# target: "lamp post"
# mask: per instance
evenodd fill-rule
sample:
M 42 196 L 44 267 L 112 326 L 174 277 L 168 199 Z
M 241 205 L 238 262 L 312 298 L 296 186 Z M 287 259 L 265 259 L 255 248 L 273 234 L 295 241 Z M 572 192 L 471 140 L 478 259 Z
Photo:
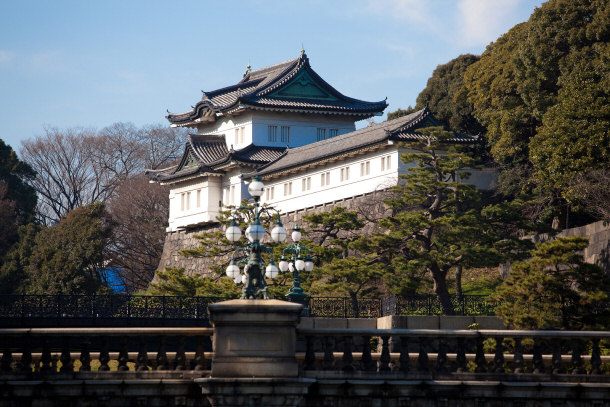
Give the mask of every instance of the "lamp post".
M 255 299 L 259 298 L 270 299 L 265 277 L 272 279 L 277 277 L 279 271 L 273 260 L 273 253 L 271 249 L 261 244 L 265 231 L 260 221 L 262 215 L 266 215 L 269 220 L 277 215 L 278 222 L 271 231 L 271 236 L 274 241 L 279 243 L 285 240 L 287 232 L 280 222 L 279 213 L 273 207 L 260 207 L 260 198 L 264 191 L 264 186 L 259 177 L 254 177 L 248 188 L 248 192 L 254 199 L 254 208 L 251 214 L 250 223 L 245 232 L 246 237 L 249 241 L 245 247 L 237 248 L 232 254 L 230 263 L 226 270 L 226 275 L 233 279 L 236 284 L 244 284 L 241 299 Z M 241 237 L 242 233 L 235 218 L 225 232 L 225 236 L 232 242 L 237 242 Z M 266 268 L 262 256 L 263 252 L 270 254 L 271 259 Z M 247 207 L 240 207 L 240 209 L 250 209 Z M 243 274 L 240 268 L 243 264 Z M 270 213 L 275 210 L 275 214 Z
M 306 271 L 311 272 L 314 266 L 309 249 L 300 245 L 301 235 L 301 231 L 298 225 L 296 225 L 291 235 L 294 244 L 287 247 L 283 250 L 282 257 L 279 266 L 280 271 L 284 272 L 289 271 L 293 273 L 293 282 L 289 292 L 286 296 L 290 301 L 302 304 L 306 307 L 308 295 L 304 293 L 300 285 L 301 283 L 299 276 L 299 272 Z M 291 258 L 285 257 L 287 253 Z

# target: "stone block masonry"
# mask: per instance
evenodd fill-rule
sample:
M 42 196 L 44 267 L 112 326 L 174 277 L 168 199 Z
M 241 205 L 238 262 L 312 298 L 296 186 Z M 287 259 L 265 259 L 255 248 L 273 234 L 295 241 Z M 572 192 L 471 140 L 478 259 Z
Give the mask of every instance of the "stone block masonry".
M 209 269 L 213 259 L 186 257 L 180 254 L 180 250 L 198 248 L 201 242 L 195 237 L 205 232 L 211 232 L 219 230 L 220 226 L 217 222 L 209 225 L 195 227 L 167 233 L 165 240 L 163 252 L 159 263 L 158 270 L 163 270 L 169 267 L 183 267 L 187 276 L 197 273 L 205 275 L 210 273 Z M 386 190 L 373 193 L 365 194 L 303 209 L 282 215 L 282 222 L 287 229 L 293 228 L 297 224 L 302 225 L 304 215 L 322 212 L 329 212 L 338 207 L 343 207 L 350 211 L 358 211 L 367 219 L 377 219 L 382 217 L 388 212 L 382 201 L 387 195 Z M 364 233 L 370 233 L 374 227 L 370 227 Z

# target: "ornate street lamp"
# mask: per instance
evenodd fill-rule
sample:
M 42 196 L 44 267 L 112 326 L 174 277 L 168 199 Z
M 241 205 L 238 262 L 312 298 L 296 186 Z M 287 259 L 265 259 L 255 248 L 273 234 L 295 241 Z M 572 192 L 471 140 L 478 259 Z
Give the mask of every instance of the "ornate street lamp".
M 259 242 L 264 238 L 265 231 L 260 221 L 262 215 L 268 219 L 277 216 L 278 221 L 271 231 L 271 236 L 274 241 L 279 243 L 285 240 L 287 232 L 280 222 L 280 216 L 278 211 L 271 207 L 265 206 L 261 207 L 259 203 L 264 190 L 264 186 L 259 177 L 254 177 L 248 188 L 249 193 L 254 199 L 254 208 L 240 206 L 241 209 L 251 210 L 250 223 L 245 232 L 246 237 L 249 241 L 245 247 L 237 248 L 232 254 L 230 263 L 226 270 L 226 275 L 233 279 L 236 284 L 244 284 L 241 299 L 254 299 L 258 298 L 269 299 L 268 288 L 264 277 L 272 279 L 278 276 L 279 271 L 273 260 L 273 251 Z M 237 242 L 241 237 L 242 233 L 235 218 L 225 232 L 226 238 L 232 242 Z M 264 252 L 270 254 L 271 259 L 266 268 L 261 253 Z M 239 266 L 243 266 L 243 273 Z M 273 215 L 271 211 L 277 212 Z
M 290 301 L 302 304 L 307 307 L 307 301 L 308 295 L 304 293 L 300 285 L 301 283 L 299 276 L 300 271 L 312 272 L 314 266 L 309 249 L 300 245 L 301 235 L 301 231 L 298 225 L 293 230 L 291 236 L 294 244 L 286 247 L 283 251 L 281 260 L 279 264 L 280 271 L 284 272 L 289 271 L 293 273 L 293 283 L 288 294 L 286 296 Z M 288 254 L 290 258 L 285 257 Z

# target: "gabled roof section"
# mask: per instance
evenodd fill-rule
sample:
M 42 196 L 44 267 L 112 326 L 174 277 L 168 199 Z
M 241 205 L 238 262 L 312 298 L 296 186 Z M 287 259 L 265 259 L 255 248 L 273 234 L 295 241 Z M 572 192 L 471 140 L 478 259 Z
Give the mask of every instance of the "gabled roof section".
M 203 97 L 190 111 L 178 114 L 168 114 L 167 118 L 173 126 L 187 126 L 202 122 L 214 122 L 217 115 L 225 115 L 238 114 L 245 110 L 264 110 L 346 115 L 355 116 L 357 121 L 381 113 L 387 106 L 386 101 L 368 102 L 348 97 L 342 94 L 321 78 L 311 67 L 306 55 L 303 51 L 300 56 L 294 59 L 253 71 L 248 70 L 237 84 L 209 92 L 203 92 Z
M 146 175 L 153 181 L 168 183 L 178 182 L 185 179 L 203 175 L 218 175 L 223 174 L 222 166 L 240 163 L 254 165 L 264 165 L 282 156 L 287 149 L 282 147 L 263 147 L 250 145 L 240 150 L 228 149 L 224 135 L 189 135 L 182 157 L 178 165 L 162 170 L 147 170 Z
M 423 138 L 424 136 L 414 131 L 419 128 L 431 126 L 442 126 L 427 107 L 421 110 L 399 118 L 371 126 L 349 133 L 300 147 L 290 149 L 279 159 L 244 176 L 246 179 L 256 175 L 267 176 L 277 173 L 317 164 L 343 155 L 356 154 L 360 151 L 377 148 L 387 145 L 389 141 L 415 141 Z M 456 133 L 456 137 L 447 141 L 454 143 L 463 143 L 467 144 L 475 142 L 476 138 Z

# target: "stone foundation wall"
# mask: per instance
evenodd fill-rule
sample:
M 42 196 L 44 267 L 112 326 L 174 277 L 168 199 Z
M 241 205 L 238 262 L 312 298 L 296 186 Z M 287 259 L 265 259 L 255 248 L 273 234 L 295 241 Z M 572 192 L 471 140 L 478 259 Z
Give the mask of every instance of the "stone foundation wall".
M 185 249 L 191 249 L 199 247 L 199 240 L 195 237 L 201 233 L 217 230 L 221 226 L 218 223 L 174 232 L 167 232 L 164 247 L 158 269 L 163 270 L 167 267 L 184 267 L 187 276 L 196 273 L 205 275 L 209 273 L 210 259 L 200 258 L 191 258 L 183 256 L 178 252 Z M 388 195 L 386 190 L 373 193 L 365 194 L 320 205 L 310 207 L 282 215 L 282 222 L 287 229 L 293 228 L 297 224 L 302 225 L 304 215 L 315 213 L 332 211 L 335 207 L 344 207 L 350 211 L 359 211 L 364 218 L 371 219 L 376 219 L 385 215 L 387 210 L 381 201 Z M 364 232 L 370 232 L 372 229 Z

